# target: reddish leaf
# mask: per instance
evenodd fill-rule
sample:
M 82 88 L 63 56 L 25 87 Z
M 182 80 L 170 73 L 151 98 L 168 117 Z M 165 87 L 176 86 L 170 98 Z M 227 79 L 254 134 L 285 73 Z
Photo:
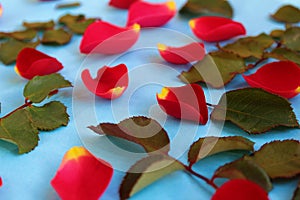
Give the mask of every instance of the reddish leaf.
M 61 63 L 55 58 L 47 55 L 41 52 L 36 50 L 33 48 L 24 48 L 18 55 L 16 63 L 15 70 L 18 74 L 24 78 L 28 79 L 32 79 L 33 77 L 38 75 L 41 76 L 51 74 L 56 72 L 62 69 L 63 67 Z
M 175 16 L 176 12 L 176 4 L 174 1 L 170 1 L 163 3 L 151 3 L 143 1 L 137 1 L 131 5 L 129 9 L 127 25 L 131 25 L 135 23 L 137 23 L 141 25 L 141 27 L 159 27 L 164 25 L 165 24 Z
M 158 44 L 158 49 L 161 56 L 168 62 L 175 64 L 186 64 L 192 62 L 201 60 L 204 58 L 205 54 L 204 44 L 195 42 L 181 47 L 173 47 L 167 46 L 163 44 Z
M 97 200 L 103 193 L 107 187 L 111 179 L 113 172 L 112 166 L 108 163 L 95 157 L 83 147 L 73 147 L 66 153 L 58 170 L 55 176 L 51 181 L 51 184 L 59 195 L 63 200 L 80 200 L 84 199 L 89 200 Z
M 244 78 L 250 86 L 255 87 L 261 88 L 267 91 L 281 96 L 287 98 L 291 98 L 295 96 L 300 93 L 300 69 L 298 65 L 293 62 L 289 61 L 281 61 L 269 63 L 258 69 L 256 73 L 248 76 L 243 75 Z
M 159 105 L 167 114 L 180 119 L 184 119 L 198 122 L 202 124 L 206 124 L 208 119 L 208 109 L 206 105 L 205 95 L 200 85 L 194 84 L 190 84 L 180 87 L 164 87 L 161 93 L 157 95 L 157 100 Z
M 80 52 L 86 54 L 90 53 L 111 54 L 116 54 L 121 53 L 129 49 L 136 42 L 139 37 L 140 33 L 140 27 L 138 24 L 134 24 L 128 27 L 119 27 L 104 21 L 97 21 L 89 25 L 84 34 L 80 46 Z
M 241 35 L 245 35 L 246 31 L 243 25 L 240 23 L 224 17 L 212 16 L 204 16 L 202 17 L 201 17 L 190 20 L 189 24 L 194 34 L 199 38 L 205 41 L 210 42 L 217 42 L 225 40 Z
M 234 179 L 229 181 L 224 184 L 219 188 L 217 190 L 213 196 L 211 200 L 262 200 L 268 200 L 268 194 L 258 185 L 248 180 L 242 179 Z
M 126 65 L 125 64 L 121 64 L 114 67 L 110 67 L 106 66 L 103 67 L 98 70 L 97 77 L 94 79 L 92 78 L 88 69 L 86 69 L 82 72 L 81 76 L 84 83 L 87 88 L 93 93 L 103 98 L 110 99 L 114 99 L 120 97 L 124 92 L 127 89 L 129 80 L 128 75 L 128 70 Z
M 109 5 L 117 8 L 123 9 L 127 9 L 131 6 L 130 5 L 137 1 L 141 1 L 139 0 L 110 0 Z

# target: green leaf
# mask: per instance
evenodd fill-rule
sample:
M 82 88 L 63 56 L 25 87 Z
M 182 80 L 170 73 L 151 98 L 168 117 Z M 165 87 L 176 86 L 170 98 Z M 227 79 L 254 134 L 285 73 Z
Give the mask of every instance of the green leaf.
M 6 66 L 15 62 L 19 53 L 22 49 L 27 47 L 34 48 L 40 43 L 39 41 L 35 42 L 24 42 L 13 39 L 9 39 L 9 40 L 5 42 L 0 45 L 0 59 Z
M 56 30 L 49 30 L 45 31 L 42 39 L 41 42 L 46 45 L 63 45 L 69 43 L 72 37 L 72 34 L 71 34 L 66 31 L 62 29 L 58 29 Z
M 66 25 L 71 31 L 77 34 L 83 34 L 88 26 L 97 20 L 96 18 L 88 18 L 88 19 L 83 15 L 74 15 L 66 14 L 59 19 L 59 23 Z
M 31 106 L 27 108 L 28 112 L 30 113 L 33 125 L 39 129 L 40 130 L 45 130 L 50 131 L 48 130 L 53 130 L 61 126 L 65 126 L 68 124 L 69 120 L 69 116 L 66 111 L 66 107 L 61 103 L 57 101 L 53 101 L 53 102 L 48 103 L 41 107 Z
M 104 134 L 124 139 L 135 143 L 140 145 L 144 148 L 146 152 L 150 152 L 157 151 L 162 152 L 167 154 L 170 149 L 170 142 L 167 133 L 161 126 L 158 122 L 152 119 L 145 117 L 133 117 L 124 120 L 117 124 L 107 123 L 102 123 L 97 126 L 90 126 L 89 128 L 95 132 L 99 134 Z
M 79 2 L 72 2 L 74 3 L 70 3 L 60 4 L 56 5 L 56 8 L 59 9 L 68 8 L 72 8 L 81 6 L 81 3 Z
M 239 136 L 233 136 L 231 137 L 209 137 L 201 138 L 197 141 L 192 144 L 189 151 L 188 156 L 188 160 L 190 164 L 191 165 L 204 158 L 215 154 L 223 152 L 236 150 L 253 151 L 253 147 L 254 143 L 246 138 Z
M 0 38 L 12 38 L 18 40 L 30 40 L 34 39 L 37 35 L 37 32 L 35 30 L 31 29 L 27 29 L 27 30 L 11 32 L 0 32 Z
M 18 146 L 19 152 L 21 154 L 29 152 L 35 148 L 38 144 L 39 139 L 38 134 L 38 130 L 32 125 L 28 112 L 25 110 L 17 110 L 17 111 L 6 117 L 0 119 L 0 139 L 7 141 L 14 144 Z
M 127 199 L 147 186 L 151 184 L 161 178 L 176 171 L 180 170 L 184 170 L 185 168 L 181 163 L 170 157 L 162 155 L 154 154 L 154 155 L 144 158 L 133 165 L 122 181 L 119 191 L 120 195 L 120 199 L 123 200 Z
M 265 53 L 264 57 L 274 58 L 278 60 L 285 61 L 291 61 L 297 63 L 299 66 L 300 64 L 300 53 L 299 53 L 295 51 L 290 50 L 286 48 L 275 48 L 275 49 L 268 53 Z
M 261 34 L 253 37 L 251 36 L 239 39 L 233 43 L 227 45 L 223 47 L 222 46 L 222 50 L 232 53 L 233 53 L 243 58 L 256 57 L 254 58 L 261 59 L 263 56 L 264 50 L 270 47 L 274 42 L 274 40 L 269 36 L 264 33 Z
M 300 200 L 300 180 L 298 184 L 298 185 L 294 193 L 292 200 Z
M 299 127 L 297 120 L 290 103 L 287 99 L 281 97 L 267 92 L 261 89 L 255 88 L 245 88 L 227 92 L 227 93 L 222 96 L 218 104 L 214 109 L 211 115 L 212 120 L 225 120 L 230 121 L 238 126 L 250 134 L 256 134 L 265 132 L 269 130 L 278 126 L 293 127 Z
M 264 170 L 269 176 L 269 177 L 273 179 L 278 178 L 289 178 L 294 177 L 300 174 L 300 145 L 299 141 L 293 140 L 286 140 L 282 141 L 274 141 L 270 143 L 263 145 L 260 150 L 256 151 L 252 156 L 245 156 L 243 160 L 249 160 L 254 162 Z
M 283 44 L 289 49 L 296 51 L 300 51 L 300 27 L 291 27 L 286 30 L 282 37 L 282 44 Z
M 268 175 L 265 171 L 256 164 L 254 162 L 247 160 L 239 159 L 239 160 L 229 163 L 217 169 L 214 174 L 213 179 L 219 178 L 238 179 L 246 179 L 256 183 L 262 187 L 263 188 L 268 192 L 268 191 L 272 190 L 272 184 Z
M 70 87 L 72 86 L 70 82 L 64 79 L 64 77 L 59 74 L 49 74 L 51 75 L 40 76 L 36 76 L 26 84 L 26 85 L 23 92 L 24 97 L 34 103 L 39 103 L 45 99 L 51 92 L 61 88 Z
M 271 37 L 275 40 L 279 40 L 280 41 L 285 31 L 283 30 L 272 30 L 270 34 Z
M 43 30 L 52 29 L 54 28 L 55 24 L 53 20 L 49 20 L 51 21 L 43 22 L 23 22 L 23 26 L 29 29 Z
M 188 0 L 186 4 L 182 7 L 179 13 L 183 15 L 193 16 L 193 17 L 197 16 L 206 15 L 216 15 L 223 16 L 228 18 L 232 18 L 233 14 L 233 10 L 229 2 L 228 1 L 220 0 Z
M 245 72 L 248 69 L 245 65 L 244 59 L 236 55 L 227 52 L 217 51 L 218 52 L 213 52 L 206 55 L 205 58 L 194 65 L 187 72 L 183 72 L 178 76 L 183 82 L 188 83 L 204 82 L 215 88 L 219 88 L 222 87 L 228 83 L 238 74 Z
M 277 21 L 287 23 L 295 23 L 300 22 L 300 10 L 297 8 L 291 5 L 286 5 L 281 7 L 274 13 L 276 14 L 271 15 L 272 18 Z

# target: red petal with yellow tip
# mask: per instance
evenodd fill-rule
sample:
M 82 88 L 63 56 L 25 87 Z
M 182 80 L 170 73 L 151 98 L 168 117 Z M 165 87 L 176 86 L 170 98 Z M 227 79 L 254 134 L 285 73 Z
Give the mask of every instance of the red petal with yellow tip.
M 195 42 L 181 47 L 173 47 L 167 46 L 163 44 L 158 44 L 158 49 L 161 56 L 168 62 L 175 64 L 186 64 L 192 62 L 201 60 L 204 58 L 205 54 L 204 44 Z
M 131 25 L 135 23 L 139 24 L 142 27 L 159 27 L 165 24 L 175 16 L 176 12 L 176 4 L 174 1 L 170 1 L 163 3 L 151 3 L 143 1 L 137 1 L 131 5 L 129 9 L 127 25 Z
M 109 5 L 117 8 L 123 9 L 127 9 L 131 6 L 130 5 L 137 1 L 140 1 L 138 0 L 110 0 Z
M 100 97 L 108 99 L 114 99 L 120 97 L 124 92 L 127 89 L 129 80 L 128 75 L 128 70 L 126 65 L 125 64 L 121 64 L 114 67 L 110 67 L 106 66 L 103 67 L 98 70 L 97 77 L 94 79 L 92 78 L 90 73 L 87 69 L 83 71 L 81 75 L 83 82 L 88 89 L 93 93 Z
M 63 69 L 63 65 L 55 58 L 47 55 L 33 48 L 24 48 L 18 55 L 17 57 L 15 69 L 18 74 L 24 78 L 28 79 L 32 79 L 33 77 L 38 75 L 41 76 L 51 74 L 57 72 L 62 69 Z
M 66 153 L 60 166 L 55 176 L 51 181 L 51 184 L 58 194 L 63 200 L 98 200 L 103 193 L 106 189 L 111 179 L 113 172 L 112 166 L 108 163 L 95 157 L 83 147 L 73 147 Z
M 206 104 L 205 95 L 200 85 L 194 84 L 190 84 L 180 87 L 164 87 L 161 93 L 156 95 L 159 106 L 164 110 L 167 114 L 176 118 L 194 121 L 202 124 L 206 124 L 208 119 L 208 109 Z
M 194 34 L 199 38 L 205 41 L 210 42 L 217 42 L 230 39 L 236 36 L 242 35 L 246 35 L 246 31 L 243 25 L 240 23 L 227 18 L 215 16 L 204 16 L 194 19 L 190 20 L 189 24 Z
M 263 188 L 262 188 L 258 185 L 248 180 L 244 179 L 234 179 L 227 182 L 217 189 L 215 193 L 212 197 L 211 200 L 269 200 L 268 195 Z
M 3 12 L 3 8 L 1 4 L 0 5 L 0 16 L 2 16 Z
M 293 62 L 289 61 L 281 61 L 269 63 L 265 65 L 258 69 L 256 73 L 248 76 L 242 75 L 248 84 L 252 87 L 256 87 L 261 88 L 267 91 L 281 96 L 287 98 L 292 98 L 300 93 L 300 69 L 298 65 Z
M 89 25 L 84 34 L 80 46 L 80 52 L 86 54 L 90 53 L 109 54 L 116 54 L 121 53 L 126 51 L 134 45 L 138 39 L 140 34 L 140 27 L 138 24 L 134 24 L 128 27 L 119 27 L 104 21 L 97 21 Z

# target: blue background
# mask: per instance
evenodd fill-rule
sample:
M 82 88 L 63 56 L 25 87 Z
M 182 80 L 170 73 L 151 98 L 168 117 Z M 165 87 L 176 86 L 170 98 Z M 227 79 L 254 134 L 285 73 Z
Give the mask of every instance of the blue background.
M 186 139 L 190 143 L 200 137 L 214 133 L 208 132 L 211 122 L 204 126 L 200 126 L 187 122 L 181 122 L 172 118 L 168 118 L 157 108 L 155 94 L 161 90 L 162 86 L 178 86 L 183 84 L 176 77 L 180 71 L 188 69 L 188 66 L 172 66 L 163 61 L 154 47 L 158 41 L 172 46 L 183 45 L 191 40 L 200 41 L 192 33 L 188 26 L 188 20 L 178 15 L 161 29 L 142 30 L 141 38 L 134 48 L 139 49 L 118 57 L 108 57 L 99 55 L 87 57 L 79 53 L 79 47 L 81 36 L 74 36 L 70 44 L 62 47 L 53 47 L 40 45 L 37 49 L 55 57 L 64 64 L 64 68 L 60 73 L 75 84 L 74 89 L 65 89 L 59 92 L 54 98 L 61 101 L 67 106 L 70 117 L 69 125 L 50 132 L 41 132 L 39 144 L 32 152 L 22 155 L 17 155 L 17 147 L 6 142 L 0 141 L 0 174 L 4 183 L 0 191 L 0 199 L 9 200 L 26 200 L 41 199 L 54 200 L 59 198 L 51 186 L 50 182 L 59 166 L 65 152 L 74 146 L 85 146 L 96 155 L 111 162 L 119 170 L 115 170 L 113 178 L 102 199 L 118 199 L 118 189 L 124 174 L 123 170 L 127 168 L 126 157 L 122 159 L 116 155 L 109 154 L 99 145 L 101 137 L 95 135 L 85 127 L 89 125 L 95 125 L 100 122 L 117 122 L 126 117 L 136 115 L 152 116 L 164 125 L 172 140 L 176 137 L 176 134 L 188 130 L 194 133 L 185 132 L 186 136 L 179 134 L 182 141 Z M 108 6 L 106 1 L 91 0 L 82 2 L 82 6 L 78 8 L 57 10 L 54 5 L 69 1 L 39 2 L 31 0 L 2 0 L 1 3 L 4 9 L 3 15 L 0 19 L 0 31 L 10 31 L 22 29 L 21 25 L 23 21 L 46 21 L 52 19 L 56 20 L 65 13 L 84 14 L 89 17 L 98 17 L 120 26 L 125 26 L 127 17 L 127 11 L 115 9 Z M 114 64 L 125 62 L 131 72 L 131 85 L 121 98 L 112 102 L 96 98 L 83 88 L 78 75 L 85 67 L 94 72 L 107 62 Z M 209 199 L 214 191 L 202 181 L 198 180 L 184 172 L 175 172 L 156 182 L 134 196 L 132 199 Z M 300 7 L 300 0 L 271 0 L 267 1 L 255 0 L 249 1 L 229 0 L 234 9 L 234 20 L 242 22 L 247 30 L 247 35 L 256 35 L 262 32 L 268 33 L 272 30 L 285 27 L 281 24 L 273 22 L 268 16 L 283 4 L 290 3 Z M 1 115 L 4 115 L 23 103 L 22 90 L 27 81 L 16 74 L 13 69 L 14 65 L 8 66 L 0 65 L 0 89 Z M 255 148 L 259 149 L 262 144 L 269 141 L 289 138 L 300 139 L 300 130 L 279 128 L 262 135 L 250 136 L 235 126 L 227 123 L 222 132 L 222 136 L 237 135 L 247 137 L 256 142 Z M 216 168 L 239 157 L 238 153 L 227 153 L 205 159 L 194 166 L 194 170 L 210 178 Z M 281 200 L 290 199 L 297 184 L 297 179 L 287 181 L 283 180 L 274 182 L 274 188 L 269 194 L 271 200 Z M 186 154 L 181 155 L 186 148 L 174 143 L 171 147 L 171 154 L 186 163 Z M 248 86 L 239 74 L 225 89 L 229 90 Z M 300 96 L 290 99 L 298 118 L 300 118 Z M 222 93 L 219 91 L 204 89 L 208 99 L 212 99 L 212 103 L 216 103 L 210 92 Z M 210 51 L 215 49 L 214 44 L 206 44 L 206 49 Z M 177 6 L 181 7 L 185 1 L 181 0 L 176 0 Z M 175 34 L 170 38 L 168 34 Z M 167 34 L 164 38 L 163 31 Z M 89 109 L 93 109 L 91 114 Z

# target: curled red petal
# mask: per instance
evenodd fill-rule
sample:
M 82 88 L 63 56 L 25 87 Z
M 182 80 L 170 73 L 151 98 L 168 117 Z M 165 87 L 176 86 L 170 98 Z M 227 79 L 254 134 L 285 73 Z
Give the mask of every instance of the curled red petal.
M 202 124 L 206 124 L 208 119 L 208 109 L 206 104 L 205 95 L 200 85 L 194 84 L 190 84 L 180 87 L 164 87 L 161 92 L 161 93 L 156 95 L 159 106 L 168 114 L 176 118 L 194 121 Z
M 128 70 L 126 65 L 125 64 L 121 64 L 114 67 L 110 67 L 106 66 L 103 67 L 98 70 L 97 77 L 94 79 L 92 78 L 90 73 L 87 69 L 83 71 L 81 75 L 83 82 L 88 89 L 93 93 L 100 97 L 108 99 L 114 99 L 120 97 L 124 92 L 127 89 L 129 80 L 128 75 Z
M 108 163 L 95 157 L 83 147 L 73 147 L 66 153 L 60 166 L 55 176 L 51 181 L 51 184 L 58 194 L 63 200 L 97 200 L 103 193 L 109 184 L 112 176 L 113 172 L 112 166 Z
M 248 84 L 252 87 L 256 87 L 261 88 L 267 91 L 281 96 L 287 98 L 292 98 L 300 93 L 300 69 L 298 65 L 293 62 L 289 61 L 281 61 L 269 63 L 263 66 L 259 69 L 253 74 L 248 76 L 242 75 Z
M 173 47 L 167 46 L 163 44 L 158 44 L 158 49 L 161 56 L 163 58 L 168 62 L 175 64 L 186 64 L 192 62 L 201 60 L 204 58 L 205 54 L 204 44 L 195 42 L 181 47 Z
M 227 182 L 217 189 L 215 193 L 212 197 L 211 200 L 269 200 L 268 195 L 263 188 L 262 188 L 258 185 L 248 180 L 244 179 L 234 179 Z
M 25 48 L 18 54 L 16 62 L 15 71 L 21 76 L 27 79 L 31 79 L 35 76 L 39 75 L 40 76 L 51 74 L 63 69 L 63 65 L 55 58 L 41 52 L 33 48 Z
M 110 0 L 109 5 L 117 8 L 123 9 L 127 9 L 131 6 L 130 5 L 137 1 L 141 1 L 139 0 Z
M 229 39 L 235 37 L 235 36 L 244 35 L 246 34 L 246 30 L 244 26 L 240 23 L 227 18 L 215 16 L 205 16 L 190 20 L 189 25 L 195 35 L 199 38 L 205 41 L 210 42 L 217 42 Z
M 84 34 L 80 46 L 80 52 L 86 54 L 90 53 L 111 54 L 116 54 L 124 52 L 134 45 L 138 39 L 140 34 L 140 27 L 138 24 L 134 24 L 128 27 L 119 27 L 104 21 L 97 21 L 89 25 Z
M 143 1 L 137 1 L 130 6 L 128 14 L 128 18 L 127 25 L 129 26 L 135 23 L 139 23 L 141 27 L 159 27 L 165 24 L 175 16 L 176 12 L 176 4 L 174 1 L 170 1 L 163 3 L 151 3 Z

